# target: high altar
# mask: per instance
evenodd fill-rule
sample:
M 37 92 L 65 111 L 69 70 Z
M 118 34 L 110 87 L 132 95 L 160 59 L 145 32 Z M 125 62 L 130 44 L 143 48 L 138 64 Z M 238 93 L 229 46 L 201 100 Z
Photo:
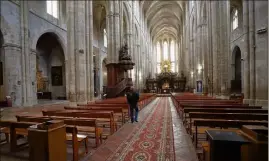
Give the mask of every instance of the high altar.
M 182 71 L 180 77 L 179 74 L 174 72 L 171 72 L 171 62 L 167 60 L 161 63 L 161 72 L 160 74 L 156 74 L 156 78 L 148 78 L 146 81 L 146 86 L 144 90 L 144 92 L 151 92 L 162 93 L 166 94 L 172 92 L 185 92 L 186 78 L 183 73 Z

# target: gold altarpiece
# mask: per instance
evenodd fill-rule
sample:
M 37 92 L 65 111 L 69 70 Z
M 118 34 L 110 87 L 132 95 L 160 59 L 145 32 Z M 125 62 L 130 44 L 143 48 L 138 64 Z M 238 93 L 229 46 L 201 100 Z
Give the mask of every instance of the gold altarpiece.
M 156 73 L 156 78 L 148 78 L 146 81 L 146 87 L 144 91 L 145 92 L 154 92 L 161 93 L 180 92 L 185 92 L 186 78 L 183 73 L 182 71 L 180 76 L 177 72 L 171 72 L 171 63 L 169 60 L 165 60 L 161 62 L 161 73 L 157 74 Z
M 39 68 L 39 61 L 37 56 L 36 70 L 37 84 L 37 92 L 46 92 L 48 91 L 48 87 L 47 83 L 48 85 L 48 80 L 47 78 L 42 76 L 42 72 Z

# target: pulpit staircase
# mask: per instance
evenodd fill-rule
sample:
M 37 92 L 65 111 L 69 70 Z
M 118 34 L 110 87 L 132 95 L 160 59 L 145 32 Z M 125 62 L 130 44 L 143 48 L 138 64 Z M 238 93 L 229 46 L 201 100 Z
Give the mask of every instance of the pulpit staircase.
M 133 85 L 132 80 L 131 78 L 125 78 L 123 79 L 119 82 L 119 83 L 114 86 L 106 87 L 106 98 L 114 98 L 119 96 L 123 96 L 125 91 L 127 88 L 132 86 Z

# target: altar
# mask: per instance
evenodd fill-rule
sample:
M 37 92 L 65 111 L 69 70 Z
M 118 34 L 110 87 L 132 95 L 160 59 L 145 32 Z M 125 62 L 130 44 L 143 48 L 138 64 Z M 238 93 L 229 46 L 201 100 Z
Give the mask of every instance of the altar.
M 154 91 L 155 93 L 168 94 L 174 92 L 185 92 L 186 78 L 183 73 L 182 71 L 180 76 L 177 72 L 171 72 L 171 64 L 168 60 L 161 62 L 161 73 L 156 74 L 156 78 L 147 78 L 146 82 L 146 86 L 144 89 L 144 91 L 145 93 Z
M 163 94 L 167 94 L 171 93 L 171 89 L 161 89 L 161 93 Z

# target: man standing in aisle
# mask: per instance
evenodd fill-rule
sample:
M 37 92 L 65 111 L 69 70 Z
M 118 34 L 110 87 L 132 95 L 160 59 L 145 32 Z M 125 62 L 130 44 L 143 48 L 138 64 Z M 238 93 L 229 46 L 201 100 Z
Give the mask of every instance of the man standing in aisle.
M 130 90 L 127 94 L 127 101 L 129 105 L 130 113 L 131 122 L 133 123 L 134 121 L 138 122 L 138 113 L 139 109 L 138 108 L 139 94 L 136 92 L 135 92 L 133 87 L 130 87 Z M 134 110 L 135 112 L 135 117 L 134 114 Z

